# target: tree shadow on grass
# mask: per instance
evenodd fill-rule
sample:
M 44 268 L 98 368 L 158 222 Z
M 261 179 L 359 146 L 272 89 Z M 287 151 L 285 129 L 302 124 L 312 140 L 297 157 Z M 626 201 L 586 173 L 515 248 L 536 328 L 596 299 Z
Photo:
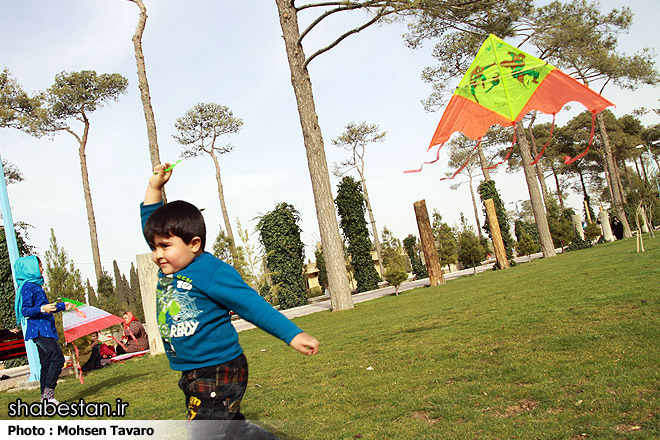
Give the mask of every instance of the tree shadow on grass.
M 278 437 L 279 440 L 298 440 L 298 437 L 295 437 L 290 434 L 279 431 L 274 429 L 270 429 L 270 428 L 266 426 L 262 426 L 266 429 L 273 434 Z
M 87 397 L 108 389 L 113 388 L 120 385 L 124 385 L 128 382 L 136 380 L 143 376 L 147 376 L 149 373 L 141 373 L 137 374 L 125 374 L 109 377 L 104 379 L 100 382 L 95 382 L 93 385 L 87 386 L 87 381 L 84 386 L 84 389 L 79 390 L 79 392 L 68 399 L 68 401 L 78 401 Z M 84 381 L 85 376 L 83 376 Z
M 409 327 L 400 331 L 402 333 L 409 333 L 413 334 L 430 331 L 437 331 L 442 328 L 448 327 L 448 325 L 437 324 L 435 325 L 422 325 L 413 327 Z

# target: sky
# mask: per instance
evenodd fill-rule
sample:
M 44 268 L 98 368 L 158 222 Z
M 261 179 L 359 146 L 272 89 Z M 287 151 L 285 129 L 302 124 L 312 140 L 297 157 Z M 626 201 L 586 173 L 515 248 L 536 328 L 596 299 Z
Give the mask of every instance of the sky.
M 257 246 L 256 219 L 284 201 L 295 206 L 301 217 L 302 239 L 306 246 L 306 260 L 314 260 L 313 247 L 320 240 L 304 146 L 275 1 L 269 0 L 242 2 L 145 0 L 149 17 L 142 41 L 162 161 L 176 162 L 182 148 L 173 137 L 175 121 L 200 101 L 226 105 L 244 124 L 240 132 L 225 138 L 235 151 L 220 158 L 226 204 L 235 234 L 237 217 L 250 234 L 252 244 Z M 102 73 L 119 73 L 129 80 L 128 93 L 91 114 L 91 129 L 86 151 L 102 264 L 111 273 L 114 259 L 126 275 L 136 255 L 150 251 L 140 233 L 139 209 L 151 170 L 145 121 L 139 93 L 132 39 L 139 13 L 137 5 L 125 0 L 4 0 L 0 17 L 1 63 L 29 94 L 49 88 L 58 73 L 91 70 Z M 433 65 L 431 41 L 417 51 L 404 46 L 405 23 L 369 27 L 311 62 L 309 68 L 328 165 L 346 159 L 348 153 L 331 145 L 350 121 L 373 123 L 388 133 L 384 142 L 367 147 L 365 174 L 378 230 L 386 226 L 400 240 L 411 234 L 419 236 L 412 203 L 424 199 L 430 214 L 436 208 L 448 224 L 458 223 L 461 211 L 473 225 L 472 206 L 467 184 L 451 191 L 449 182 L 438 182 L 449 170 L 446 157 L 416 174 L 403 174 L 433 157 L 426 150 L 443 111 L 426 112 L 421 103 L 432 91 L 421 79 L 422 68 Z M 78 269 L 95 284 L 77 141 L 65 132 L 50 139 L 34 138 L 15 130 L 0 130 L 0 153 L 22 171 L 25 181 L 8 186 L 13 220 L 29 223 L 29 242 L 40 256 L 48 249 L 51 229 Z M 168 200 L 186 200 L 204 209 L 209 251 L 222 222 L 213 165 L 209 156 L 181 161 L 166 188 Z M 655 0 L 637 0 L 630 5 L 635 15 L 631 32 L 619 39 L 619 52 L 630 54 L 642 47 L 659 48 Z M 619 117 L 641 106 L 658 108 L 659 89 L 645 86 L 630 92 L 609 85 L 603 95 L 617 105 L 613 112 Z M 501 166 L 493 177 L 509 209 L 518 201 L 529 199 L 523 173 L 506 174 Z M 331 20 L 304 39 L 306 55 L 330 43 L 359 17 Z M 557 115 L 559 125 L 582 109 L 578 103 Z M 641 118 L 644 125 L 660 124 L 660 118 L 652 113 Z M 619 6 L 618 0 L 601 1 L 603 12 Z M 581 199 L 573 196 L 568 203 L 579 210 Z M 301 27 L 312 19 L 312 15 L 300 15 Z M 340 179 L 331 175 L 331 184 L 334 192 Z M 80 133 L 82 127 L 72 120 L 72 128 Z

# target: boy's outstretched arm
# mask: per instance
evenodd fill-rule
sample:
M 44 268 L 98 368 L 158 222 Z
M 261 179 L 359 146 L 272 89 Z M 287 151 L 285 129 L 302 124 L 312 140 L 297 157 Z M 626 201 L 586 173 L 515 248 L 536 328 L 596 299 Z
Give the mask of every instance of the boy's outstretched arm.
M 319 346 L 319 342 L 317 339 L 305 332 L 302 332 L 295 336 L 291 341 L 289 345 L 293 348 L 302 353 L 308 355 L 314 355 L 318 353 Z
M 171 177 L 172 170 L 165 172 L 165 169 L 170 166 L 170 163 L 160 164 L 155 167 L 149 181 L 145 195 L 144 201 L 144 205 L 148 205 L 160 202 L 162 199 L 162 189 Z

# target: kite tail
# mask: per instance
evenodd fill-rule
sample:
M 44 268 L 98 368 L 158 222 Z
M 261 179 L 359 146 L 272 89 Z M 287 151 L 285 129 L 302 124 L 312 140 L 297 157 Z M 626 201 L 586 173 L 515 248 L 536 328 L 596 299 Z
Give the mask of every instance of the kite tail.
M 496 164 L 489 167 L 482 168 L 482 170 L 489 170 L 493 169 L 502 164 L 508 160 L 512 151 L 512 149 L 515 145 L 517 141 L 517 133 L 514 128 L 514 133 L 512 143 L 504 159 Z
M 590 136 L 588 144 L 586 149 L 582 153 L 578 155 L 573 158 L 570 158 L 570 156 L 565 156 L 564 159 L 564 163 L 568 165 L 580 159 L 586 155 L 593 141 L 594 136 L 595 124 L 596 113 L 592 113 L 592 124 Z
M 555 118 L 556 114 L 553 113 L 553 119 L 549 135 L 548 140 L 543 147 L 541 151 L 537 155 L 534 160 L 529 164 L 532 165 L 532 166 L 536 164 L 540 159 L 544 153 L 552 138 L 552 135 L 555 124 Z M 593 130 L 592 128 L 592 132 L 593 134 Z
M 439 145 L 437 152 L 436 158 L 433 160 L 428 162 L 424 162 L 420 167 L 419 169 L 413 170 L 407 170 L 403 172 L 404 174 L 409 173 L 414 173 L 421 172 L 424 165 L 436 163 L 439 159 L 440 153 L 440 149 L 443 147 L 444 143 Z
M 73 343 L 76 359 L 76 363 L 77 367 L 79 370 L 79 379 L 81 384 L 84 384 L 83 374 L 82 367 L 80 364 L 79 359 L 79 351 L 76 345 L 74 344 Z
M 466 167 L 470 160 L 472 155 L 477 148 L 481 145 L 481 140 L 480 138 L 478 142 L 476 145 L 471 151 L 467 158 L 467 159 L 464 164 L 461 165 L 454 173 L 451 177 L 446 177 L 439 180 L 439 181 L 448 180 L 454 179 L 455 176 Z

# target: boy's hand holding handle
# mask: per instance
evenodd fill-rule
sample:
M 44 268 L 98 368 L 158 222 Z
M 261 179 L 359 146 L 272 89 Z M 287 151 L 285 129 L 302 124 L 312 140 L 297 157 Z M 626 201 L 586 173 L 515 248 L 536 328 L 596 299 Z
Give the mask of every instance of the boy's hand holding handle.
M 171 164 L 166 162 L 167 163 L 156 165 L 153 169 L 153 173 L 150 177 L 145 196 L 144 203 L 146 205 L 157 203 L 162 200 L 162 189 L 169 180 L 172 174 Z M 170 169 L 166 171 L 169 167 Z

